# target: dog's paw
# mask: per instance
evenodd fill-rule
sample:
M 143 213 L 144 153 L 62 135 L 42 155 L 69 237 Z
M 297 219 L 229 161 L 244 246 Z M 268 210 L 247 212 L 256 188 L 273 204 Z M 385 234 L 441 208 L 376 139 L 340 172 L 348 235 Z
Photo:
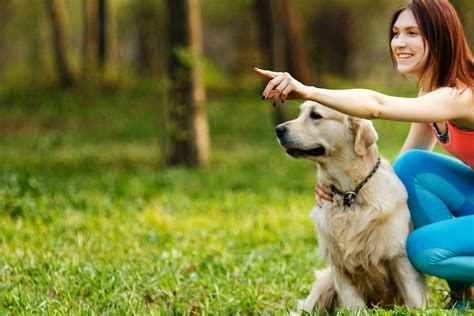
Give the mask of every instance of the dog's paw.
M 309 312 L 305 310 L 304 302 L 306 301 L 302 300 L 298 300 L 298 304 L 296 306 L 296 311 L 290 312 L 290 315 L 293 316 L 300 316 L 301 314 L 306 315 L 309 313 Z
M 304 310 L 304 300 L 298 300 L 297 306 L 297 310 L 295 311 L 290 312 L 290 316 L 298 316 L 302 315 L 302 313 L 306 314 Z

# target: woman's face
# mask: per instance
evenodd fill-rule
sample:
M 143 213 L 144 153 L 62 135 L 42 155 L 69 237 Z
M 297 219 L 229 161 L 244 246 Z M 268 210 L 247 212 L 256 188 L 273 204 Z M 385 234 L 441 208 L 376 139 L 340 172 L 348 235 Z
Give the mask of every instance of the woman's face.
M 400 13 L 393 27 L 393 37 L 391 41 L 391 49 L 397 63 L 397 68 L 399 72 L 406 75 L 409 74 L 413 74 L 419 80 L 421 76 L 428 57 L 428 49 L 425 44 L 425 41 L 421 33 L 417 22 L 411 10 L 406 9 Z

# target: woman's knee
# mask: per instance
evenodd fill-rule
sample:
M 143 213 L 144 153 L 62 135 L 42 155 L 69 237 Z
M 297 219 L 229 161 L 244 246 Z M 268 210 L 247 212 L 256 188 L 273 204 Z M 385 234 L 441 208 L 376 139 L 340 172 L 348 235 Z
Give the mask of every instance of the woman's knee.
M 443 266 L 443 261 L 453 256 L 453 252 L 447 249 L 440 248 L 434 245 L 430 241 L 430 230 L 425 226 L 410 233 L 407 240 L 407 256 L 414 267 L 420 272 L 431 275 L 438 275 L 438 270 Z
M 414 232 L 410 233 L 408 237 L 406 246 L 407 254 L 409 260 L 414 267 L 419 271 L 423 273 L 428 273 L 429 268 L 430 256 L 430 249 L 425 249 L 421 246 L 426 243 L 423 237 L 423 234 L 419 234 L 420 230 L 415 230 Z
M 423 164 L 424 156 L 428 153 L 423 150 L 413 149 L 415 150 L 410 150 L 400 155 L 393 164 L 393 168 L 398 177 L 404 182 L 416 175 L 417 171 Z
M 423 228 L 420 228 L 410 233 L 408 236 L 406 244 L 406 250 L 408 258 L 409 258 L 411 262 L 416 256 L 419 253 L 424 249 L 423 245 L 427 244 L 426 243 L 425 237 L 423 233 Z

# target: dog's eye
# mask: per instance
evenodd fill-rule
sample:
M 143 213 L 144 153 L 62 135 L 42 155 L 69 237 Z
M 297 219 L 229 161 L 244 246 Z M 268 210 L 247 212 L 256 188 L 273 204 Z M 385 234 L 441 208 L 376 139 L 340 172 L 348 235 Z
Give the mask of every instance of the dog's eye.
M 310 114 L 310 118 L 313 120 L 323 119 L 322 118 L 322 117 L 319 113 L 315 112 L 311 112 Z

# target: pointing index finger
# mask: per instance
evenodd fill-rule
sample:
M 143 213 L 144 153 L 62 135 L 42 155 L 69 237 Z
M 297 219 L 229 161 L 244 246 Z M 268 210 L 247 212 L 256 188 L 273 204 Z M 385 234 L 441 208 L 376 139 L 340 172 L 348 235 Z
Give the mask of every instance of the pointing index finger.
M 280 74 L 281 73 L 267 70 L 260 69 L 256 67 L 254 67 L 254 71 L 257 73 L 269 78 L 273 79 L 274 78 Z

